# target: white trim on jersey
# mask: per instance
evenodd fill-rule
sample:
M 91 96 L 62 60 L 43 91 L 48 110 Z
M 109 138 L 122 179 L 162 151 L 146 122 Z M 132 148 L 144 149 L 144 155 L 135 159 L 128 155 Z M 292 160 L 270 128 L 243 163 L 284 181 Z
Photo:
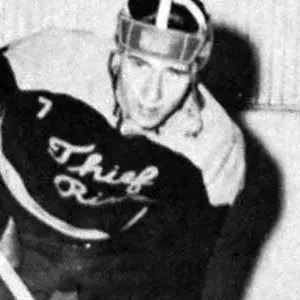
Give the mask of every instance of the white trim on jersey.
M 71 225 L 64 221 L 50 214 L 39 205 L 31 196 L 27 190 L 23 181 L 20 175 L 17 171 L 5 156 L 3 152 L 2 138 L 2 134 L 0 134 L 0 175 L 12 195 L 21 206 L 33 216 L 40 221 L 45 224 L 59 232 L 65 235 L 76 239 L 87 240 L 104 240 L 110 237 L 106 232 L 95 229 L 84 229 Z M 0 120 L 0 132 L 2 126 L 3 120 L 3 116 Z
M 0 252 L 0 277 L 6 285 L 9 290 L 16 300 L 34 300 L 34 299 L 30 292 L 20 277 L 16 272 L 4 255 Z

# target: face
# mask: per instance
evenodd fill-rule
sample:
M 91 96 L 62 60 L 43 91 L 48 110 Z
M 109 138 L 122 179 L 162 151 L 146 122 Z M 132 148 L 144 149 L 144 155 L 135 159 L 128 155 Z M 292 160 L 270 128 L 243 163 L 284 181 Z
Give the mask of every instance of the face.
M 120 75 L 117 88 L 117 98 L 123 112 L 126 115 L 143 128 L 150 129 L 156 127 L 166 119 L 179 105 L 185 96 L 189 86 L 191 78 L 189 65 L 162 59 L 147 55 L 128 52 L 125 52 L 122 57 Z

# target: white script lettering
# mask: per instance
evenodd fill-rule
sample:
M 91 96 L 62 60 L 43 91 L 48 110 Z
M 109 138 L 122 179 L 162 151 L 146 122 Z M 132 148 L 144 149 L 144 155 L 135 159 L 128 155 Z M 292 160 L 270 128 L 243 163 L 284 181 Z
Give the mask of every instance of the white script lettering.
M 39 119 L 43 119 L 50 111 L 53 105 L 52 101 L 42 96 L 37 99 L 42 106 L 41 110 L 38 112 L 37 117 Z
M 103 169 L 100 164 L 103 159 L 102 155 L 94 153 L 89 156 L 83 164 L 79 166 L 74 166 L 68 167 L 68 170 L 73 173 L 77 173 L 81 177 L 83 177 L 90 173 L 93 174 L 94 181 L 101 183 L 107 183 L 113 185 L 124 184 L 128 185 L 126 192 L 129 194 L 136 194 L 140 192 L 143 186 L 149 186 L 153 184 L 152 180 L 156 178 L 159 174 L 158 169 L 154 166 L 149 166 L 145 169 L 139 174 L 133 171 L 126 171 L 120 175 L 118 174 L 119 166 L 114 166 L 114 168 L 105 174 L 103 174 Z
M 61 139 L 55 137 L 51 137 L 49 140 L 49 145 L 48 152 L 55 161 L 60 164 L 64 164 L 68 161 L 72 154 L 84 154 L 92 152 L 95 148 L 95 145 L 81 146 L 79 146 L 73 145 Z
M 83 183 L 76 179 L 64 174 L 60 174 L 55 177 L 54 182 L 56 188 L 60 196 L 64 198 L 69 198 L 74 197 L 78 203 L 83 205 L 88 206 L 98 207 L 108 205 L 112 205 L 123 202 L 129 200 L 146 204 L 150 204 L 156 202 L 146 196 L 140 195 L 133 195 L 129 197 L 127 195 L 118 197 L 114 196 L 107 197 L 103 198 L 100 192 L 96 197 L 85 198 L 88 192 L 87 188 Z
M 88 191 L 85 185 L 78 180 L 67 175 L 61 174 L 62 175 L 57 175 L 54 179 L 54 183 L 61 197 L 66 198 L 75 197 L 78 203 L 85 205 L 94 206 L 95 206 L 99 204 L 99 197 L 85 198 L 84 197 L 88 192 Z
M 120 171 L 120 166 L 114 165 L 110 170 L 105 172 L 102 165 L 103 157 L 100 153 L 94 152 L 95 148 L 94 144 L 84 146 L 74 145 L 54 136 L 49 139 L 49 145 L 48 152 L 55 162 L 61 165 L 66 165 L 66 170 L 73 174 L 77 174 L 81 179 L 88 175 L 92 175 L 94 182 L 99 183 L 106 183 L 112 185 L 118 185 L 122 184 L 126 185 L 125 190 L 127 195 L 135 195 L 141 192 L 142 188 L 146 186 L 150 186 L 154 184 L 154 180 L 159 174 L 158 168 L 154 166 L 148 166 L 139 173 L 133 170 Z M 54 183 L 61 197 L 65 198 L 74 197 L 80 204 L 98 205 L 102 195 L 100 191 L 95 197 L 85 199 L 85 197 L 88 193 L 87 187 L 80 181 L 64 174 L 60 174 L 54 178 Z M 75 155 L 85 155 L 85 161 L 79 165 L 74 165 L 68 166 L 67 164 L 71 157 Z

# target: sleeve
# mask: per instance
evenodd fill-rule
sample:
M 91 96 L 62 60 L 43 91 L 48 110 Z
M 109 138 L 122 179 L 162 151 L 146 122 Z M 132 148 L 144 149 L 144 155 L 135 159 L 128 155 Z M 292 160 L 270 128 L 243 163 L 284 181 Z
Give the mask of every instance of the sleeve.
M 262 246 L 265 240 L 269 235 L 279 216 L 280 210 L 280 176 L 277 168 L 268 156 L 260 146 L 257 141 L 250 137 L 246 137 L 246 156 L 247 170 L 245 178 L 245 186 L 234 204 L 229 211 L 225 221 L 207 270 L 205 287 L 203 295 L 203 299 L 210 299 L 235 300 L 242 299 L 250 279 Z
M 233 204 L 240 191 L 243 187 L 245 172 L 245 154 L 244 139 L 240 129 L 227 114 L 221 106 L 201 83 L 199 90 L 205 101 L 205 106 L 191 122 L 191 115 L 183 116 L 180 111 L 174 114 L 158 134 L 146 134 L 149 138 L 185 156 L 197 167 L 202 170 L 204 182 L 209 196 L 210 203 L 214 206 Z M 193 128 L 200 132 L 197 134 L 186 134 L 186 128 Z M 196 124 L 202 122 L 197 128 Z
M 203 130 L 194 142 L 198 145 L 194 147 L 198 153 L 193 155 L 195 163 L 202 169 L 204 180 L 210 200 L 213 205 L 233 204 L 237 196 L 244 186 L 245 173 L 246 169 L 245 160 L 245 147 L 243 134 L 238 126 L 227 114 L 221 106 L 203 85 L 199 85 L 199 89 L 205 100 L 206 107 L 202 110 Z

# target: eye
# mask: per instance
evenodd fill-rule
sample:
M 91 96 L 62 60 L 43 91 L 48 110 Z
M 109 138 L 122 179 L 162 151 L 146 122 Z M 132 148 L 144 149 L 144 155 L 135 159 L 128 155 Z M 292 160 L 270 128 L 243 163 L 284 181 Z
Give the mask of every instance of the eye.
M 168 74 L 171 76 L 175 77 L 188 76 L 189 74 L 189 70 L 184 69 L 180 69 L 172 67 L 171 67 L 169 68 L 168 69 Z
M 130 57 L 129 60 L 131 64 L 137 67 L 143 67 L 147 65 L 147 63 L 145 61 L 138 57 Z

